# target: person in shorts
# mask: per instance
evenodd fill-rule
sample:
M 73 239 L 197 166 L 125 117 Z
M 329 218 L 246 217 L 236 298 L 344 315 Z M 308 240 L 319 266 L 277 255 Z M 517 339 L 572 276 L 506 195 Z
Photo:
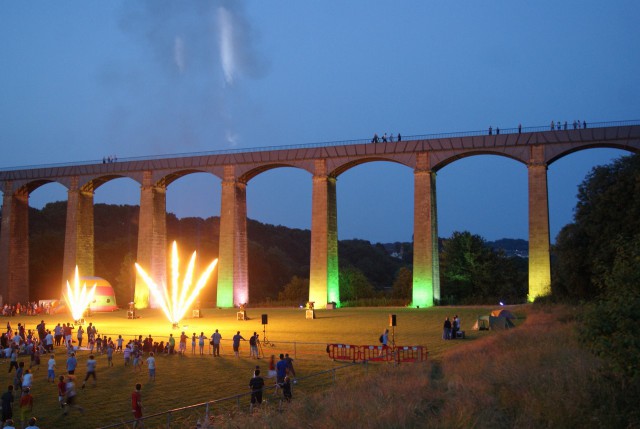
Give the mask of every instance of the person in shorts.
M 240 342 L 241 340 L 245 341 L 245 339 L 240 335 L 240 331 L 237 331 L 237 334 L 233 336 L 232 341 L 234 354 L 237 359 L 239 356 L 239 350 Z
M 155 359 L 154 354 L 153 352 L 150 352 L 149 356 L 146 361 L 149 373 L 149 380 L 151 381 L 155 381 L 156 367 L 156 363 Z
M 66 384 L 64 380 L 64 376 L 60 375 L 59 380 L 57 387 L 58 387 L 58 399 L 60 406 L 61 410 L 62 408 L 63 410 L 66 403 Z
M 83 382 L 82 387 L 84 389 L 86 383 L 90 377 L 92 377 L 94 382 L 93 384 L 95 388 L 97 383 L 96 372 L 97 361 L 94 359 L 94 355 L 90 355 L 89 358 L 86 363 L 87 367 L 87 370 L 85 378 Z

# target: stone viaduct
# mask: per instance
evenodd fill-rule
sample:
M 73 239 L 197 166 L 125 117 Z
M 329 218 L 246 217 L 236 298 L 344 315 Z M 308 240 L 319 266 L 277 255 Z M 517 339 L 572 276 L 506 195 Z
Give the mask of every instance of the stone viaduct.
M 29 299 L 28 199 L 32 191 L 49 182 L 57 182 L 69 189 L 64 250 L 63 283 L 70 278 L 77 264 L 82 275 L 94 275 L 93 194 L 98 187 L 114 178 L 129 177 L 141 185 L 137 260 L 157 282 L 165 282 L 167 253 L 166 232 L 166 188 L 178 178 L 196 172 L 210 173 L 222 179 L 218 276 L 215 292 L 218 307 L 230 307 L 249 302 L 246 209 L 246 188 L 252 178 L 269 169 L 294 166 L 312 174 L 312 207 L 310 285 L 309 298 L 320 308 L 331 302 L 339 303 L 336 186 L 340 174 L 359 164 L 375 161 L 397 162 L 414 170 L 414 227 L 413 306 L 430 307 L 440 296 L 436 196 L 436 171 L 463 157 L 485 154 L 500 155 L 519 161 L 528 169 L 529 215 L 529 299 L 549 294 L 551 284 L 547 168 L 552 162 L 575 151 L 598 147 L 617 148 L 633 152 L 640 151 L 640 124 L 616 123 L 584 129 L 527 132 L 496 135 L 446 135 L 414 138 L 399 142 L 311 145 L 125 160 L 112 163 L 90 163 L 1 170 L 0 176 L 3 198 L 0 244 L 0 294 L 6 303 L 25 302 Z M 149 306 L 149 290 L 139 278 L 135 286 L 135 301 L 139 309 Z

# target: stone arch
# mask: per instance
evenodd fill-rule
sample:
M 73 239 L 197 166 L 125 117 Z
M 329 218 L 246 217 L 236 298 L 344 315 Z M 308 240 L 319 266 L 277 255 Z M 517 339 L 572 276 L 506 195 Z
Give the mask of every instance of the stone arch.
M 431 162 L 431 170 L 436 172 L 449 165 L 459 160 L 476 156 L 487 155 L 491 155 L 495 156 L 504 157 L 518 162 L 526 165 L 526 161 L 512 154 L 503 152 L 488 150 L 480 150 L 478 151 L 461 151 L 441 160 L 435 160 Z
M 389 162 L 411 167 L 413 167 L 407 163 L 390 157 L 368 157 L 364 158 L 360 158 L 351 160 L 335 166 L 334 167 L 328 175 L 336 178 L 350 169 L 363 164 L 373 162 Z
M 254 167 L 247 171 L 243 173 L 239 176 L 238 180 L 244 183 L 248 183 L 252 179 L 261 174 L 268 171 L 279 168 L 294 168 L 303 170 L 312 173 L 309 169 L 304 166 L 298 165 L 291 163 L 275 163 L 271 164 L 265 164 Z
M 571 147 L 560 152 L 552 154 L 547 161 L 547 165 L 550 165 L 555 162 L 561 159 L 574 153 L 586 150 L 593 149 L 617 149 L 629 152 L 630 153 L 640 153 L 640 145 L 637 146 L 626 144 L 606 143 L 600 142 L 585 144 L 583 145 Z
M 158 178 L 154 177 L 156 186 L 167 187 L 172 183 L 181 178 L 188 176 L 192 174 L 202 173 L 209 174 L 222 180 L 222 176 L 206 169 L 183 169 L 169 172 Z

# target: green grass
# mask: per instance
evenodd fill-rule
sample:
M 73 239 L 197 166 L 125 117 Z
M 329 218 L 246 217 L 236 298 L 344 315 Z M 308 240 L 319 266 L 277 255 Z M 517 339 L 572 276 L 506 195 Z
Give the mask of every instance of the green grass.
M 73 409 L 67 417 L 61 415 L 57 402 L 57 388 L 46 381 L 46 366 L 47 356 L 43 356 L 41 368 L 35 372 L 33 392 L 35 403 L 33 414 L 38 418 L 40 427 L 55 428 L 82 428 L 102 426 L 131 419 L 130 394 L 136 382 L 141 382 L 146 415 L 248 392 L 248 382 L 257 362 L 265 373 L 269 363 L 265 359 L 258 361 L 248 358 L 248 343 L 242 343 L 240 360 L 233 357 L 230 339 L 238 329 L 247 340 L 255 330 L 262 335 L 261 314 L 268 314 L 267 337 L 276 347 L 263 346 L 264 355 L 287 353 L 295 357 L 296 376 L 300 377 L 344 365 L 328 359 L 325 349 L 327 342 L 358 345 L 377 344 L 380 333 L 388 326 L 388 314 L 397 314 L 396 345 L 427 345 L 430 360 L 436 358 L 451 348 L 491 334 L 470 330 L 477 316 L 487 314 L 491 308 L 470 307 L 460 308 L 440 307 L 429 309 L 387 308 L 349 308 L 334 310 L 316 310 L 316 320 L 306 320 L 304 310 L 278 308 L 248 309 L 249 321 L 237 321 L 235 309 L 203 309 L 203 318 L 183 320 L 179 329 L 174 330 L 159 310 L 142 310 L 138 312 L 141 318 L 128 320 L 124 311 L 95 315 L 86 320 L 98 327 L 98 333 L 116 338 L 120 334 L 127 340 L 138 335 L 151 335 L 157 340 L 166 340 L 170 333 L 178 337 L 183 330 L 188 334 L 204 332 L 208 337 L 217 328 L 223 336 L 222 357 L 191 355 L 191 344 L 189 339 L 186 357 L 161 355 L 157 359 L 157 380 L 149 383 L 146 368 L 139 372 L 124 366 L 121 354 L 114 354 L 114 367 L 106 368 L 106 355 L 98 356 L 98 386 L 93 388 L 90 381 L 86 389 L 79 391 L 78 404 L 87 409 L 83 417 Z M 444 317 L 459 314 L 468 338 L 464 341 L 442 341 L 441 334 Z M 19 321 L 32 330 L 42 318 L 51 329 L 58 322 L 65 323 L 71 319 L 68 315 L 7 317 L 15 329 Z M 327 375 L 300 383 L 295 389 L 304 389 L 306 384 L 313 388 L 330 383 L 331 377 Z M 84 376 L 88 352 L 80 351 L 78 358 L 78 389 Z M 57 375 L 64 374 L 66 356 L 62 348 L 56 350 Z M 5 371 L 5 386 L 12 382 L 13 376 Z M 346 369 L 338 373 L 338 377 L 348 377 Z M 385 365 L 369 365 L 370 371 Z M 19 416 L 19 410 L 14 405 L 14 416 Z M 27 368 L 30 360 L 23 356 Z M 241 405 L 249 403 L 246 397 Z M 363 370 L 360 365 L 356 372 Z

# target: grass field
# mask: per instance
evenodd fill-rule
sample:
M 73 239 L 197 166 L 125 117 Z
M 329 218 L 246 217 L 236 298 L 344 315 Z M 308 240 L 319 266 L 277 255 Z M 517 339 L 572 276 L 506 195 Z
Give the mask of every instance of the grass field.
M 43 428 L 78 428 L 97 427 L 131 419 L 130 394 L 136 382 L 141 382 L 146 415 L 247 392 L 249 380 L 256 363 L 266 372 L 268 361 L 248 359 L 249 350 L 248 343 L 241 344 L 241 359 L 233 357 L 230 340 L 238 329 L 247 340 L 255 330 L 262 335 L 261 314 L 268 314 L 267 337 L 275 346 L 263 346 L 264 355 L 288 353 L 294 357 L 296 372 L 299 377 L 344 365 L 344 362 L 334 362 L 328 358 L 325 349 L 327 342 L 358 345 L 377 344 L 380 333 L 388 326 L 389 314 L 397 314 L 396 345 L 425 345 L 429 351 L 429 359 L 436 359 L 449 349 L 493 333 L 472 331 L 471 327 L 478 315 L 487 314 L 492 308 L 471 307 L 457 308 L 439 307 L 430 309 L 384 308 L 350 308 L 334 310 L 316 310 L 316 320 L 306 320 L 304 310 L 276 308 L 248 309 L 249 321 L 237 321 L 234 309 L 203 309 L 203 318 L 182 320 L 179 329 L 173 329 L 160 310 L 138 310 L 139 318 L 133 320 L 127 319 L 125 311 L 94 315 L 86 320 L 97 327 L 98 333 L 116 338 L 120 334 L 127 340 L 139 335 L 151 335 L 158 341 L 167 339 L 169 335 L 179 336 L 181 332 L 210 335 L 217 328 L 223 336 L 221 358 L 213 358 L 205 345 L 205 356 L 192 355 L 190 340 L 186 357 L 161 355 L 157 359 L 157 378 L 155 382 L 148 382 L 146 367 L 135 373 L 131 367 L 125 367 L 121 354 L 114 355 L 114 367 L 106 368 L 106 356 L 98 356 L 98 384 L 79 391 L 78 404 L 86 409 L 84 416 L 72 409 L 67 417 L 62 416 L 57 403 L 57 388 L 46 380 L 46 355 L 42 360 L 41 368 L 35 372 L 32 392 L 35 399 L 34 414 Z M 459 314 L 468 338 L 463 341 L 442 341 L 441 336 L 444 317 Z M 71 320 L 68 315 L 53 315 L 44 317 L 28 316 L 8 318 L 14 328 L 21 322 L 32 330 L 44 318 L 48 328 Z M 64 349 L 56 349 L 57 375 L 64 374 L 66 357 Z M 79 364 L 76 373 L 80 379 L 84 376 L 88 352 L 80 351 L 78 357 Z M 305 389 L 304 383 L 316 386 L 329 383 L 329 376 L 300 383 L 295 389 Z M 13 374 L 5 373 L 5 386 L 12 382 Z M 366 371 L 375 371 L 376 365 L 371 364 Z M 18 407 L 14 405 L 14 416 L 19 415 Z M 518 315 L 525 314 L 517 309 L 511 309 Z M 28 357 L 22 357 L 28 367 Z M 4 361 L 4 368 L 8 368 L 8 362 Z M 242 405 L 249 404 L 246 397 Z

